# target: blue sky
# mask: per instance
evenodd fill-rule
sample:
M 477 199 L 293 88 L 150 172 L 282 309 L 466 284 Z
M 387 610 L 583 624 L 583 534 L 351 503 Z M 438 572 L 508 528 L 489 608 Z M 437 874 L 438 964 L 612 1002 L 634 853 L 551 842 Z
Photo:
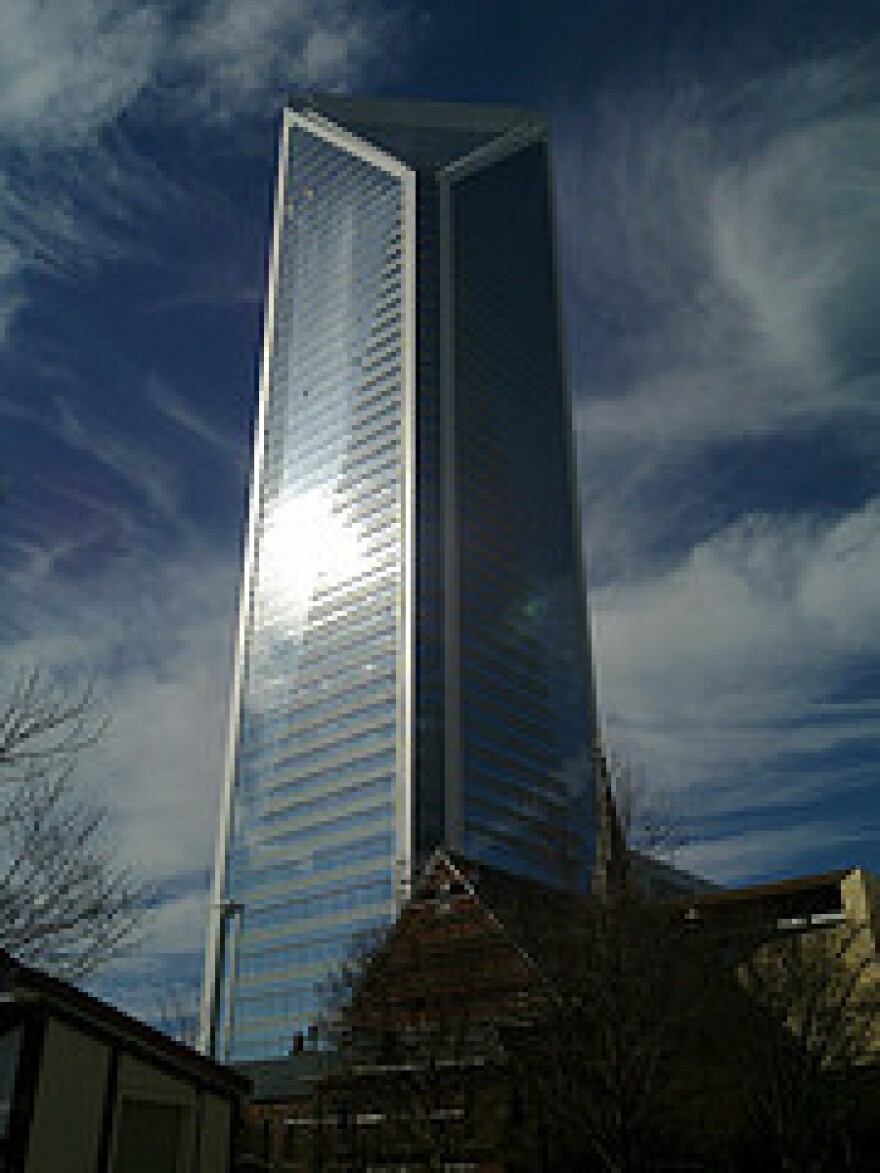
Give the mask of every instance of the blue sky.
M 352 0 L 7 0 L 0 7 L 0 462 L 6 495 L 0 510 L 1 671 L 34 662 L 96 676 L 114 718 L 109 737 L 81 769 L 111 808 L 122 850 L 167 894 L 146 946 L 117 973 L 129 1005 L 149 1012 L 157 989 L 196 975 L 220 781 L 279 110 L 285 93 L 306 88 L 535 105 L 550 118 L 600 702 L 608 737 L 685 820 L 683 862 L 726 884 L 858 864 L 880 871 L 880 78 L 880 14 L 874 5 L 609 0 L 567 3 L 381 4 Z

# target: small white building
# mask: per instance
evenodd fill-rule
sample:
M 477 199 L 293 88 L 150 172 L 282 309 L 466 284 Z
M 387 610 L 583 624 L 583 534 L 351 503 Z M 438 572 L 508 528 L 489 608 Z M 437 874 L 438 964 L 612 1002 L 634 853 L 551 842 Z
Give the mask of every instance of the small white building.
M 231 1173 L 232 1143 L 241 1098 L 248 1092 L 249 1082 L 237 1073 L 214 1062 L 70 984 L 19 963 L 0 950 L 0 1168 L 7 1173 Z

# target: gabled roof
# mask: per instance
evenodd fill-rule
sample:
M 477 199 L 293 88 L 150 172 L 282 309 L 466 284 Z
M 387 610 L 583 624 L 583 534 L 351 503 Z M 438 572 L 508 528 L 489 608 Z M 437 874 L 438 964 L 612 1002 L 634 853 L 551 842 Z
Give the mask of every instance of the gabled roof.
M 557 941 L 573 937 L 589 906 L 589 897 L 582 893 L 562 890 L 488 864 L 479 863 L 452 849 L 437 849 L 427 863 L 415 887 L 412 899 L 417 900 L 436 885 L 438 876 L 449 874 L 457 877 L 464 889 L 470 892 L 485 914 L 519 957 L 523 964 L 545 983 L 553 984 L 546 963 L 546 950 L 549 939 Z
M 532 111 L 512 107 L 345 97 L 336 95 L 308 95 L 293 99 L 287 104 L 290 110 L 316 113 L 387 152 L 413 168 L 430 171 L 444 167 L 499 138 L 517 131 L 546 133 L 545 121 Z
M 520 1006 L 527 991 L 555 995 L 552 981 L 541 962 L 539 944 L 550 925 L 558 932 L 564 915 L 571 915 L 572 898 L 492 867 L 478 866 L 457 853 L 439 849 L 427 861 L 397 919 L 351 971 L 352 1012 L 356 1014 L 419 1014 L 418 1005 L 429 984 L 435 997 L 434 981 L 456 987 L 454 997 L 474 1005 L 491 1004 L 496 1009 L 506 1002 Z M 488 979 L 483 967 L 491 957 L 498 959 L 499 951 L 509 960 Z M 428 976 L 411 983 L 416 971 Z

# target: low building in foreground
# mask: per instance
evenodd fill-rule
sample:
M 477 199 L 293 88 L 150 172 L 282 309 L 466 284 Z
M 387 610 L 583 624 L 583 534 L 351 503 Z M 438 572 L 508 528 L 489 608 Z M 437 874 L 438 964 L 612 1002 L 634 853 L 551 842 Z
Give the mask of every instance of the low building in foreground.
M 70 984 L 19 963 L 0 950 L 0 1169 L 9 1173 L 228 1173 L 232 1168 L 232 1139 L 242 1098 L 250 1088 L 247 1080 L 234 1070 L 225 1068 Z
M 254 1085 L 240 1136 L 239 1169 L 287 1170 L 426 1167 L 423 1163 L 441 1151 L 447 1167 L 490 1172 L 508 1167 L 505 1158 L 521 1125 L 512 1053 L 520 1037 L 557 1012 L 562 971 L 575 962 L 568 949 L 591 901 L 581 892 L 565 892 L 446 851 L 437 851 L 424 869 L 396 923 L 378 939 L 364 941 L 362 955 L 339 969 L 337 987 L 327 991 L 328 1036 L 316 1037 L 317 1050 L 299 1036 L 291 1038 L 288 1057 L 240 1065 Z M 680 893 L 685 882 L 681 877 L 665 891 Z M 340 1017 L 333 1012 L 339 1003 L 346 1007 Z
M 611 1098 L 616 1093 L 600 1067 L 636 1023 L 645 1032 L 635 1043 L 658 1145 L 673 1154 L 730 1161 L 745 1169 L 773 1156 L 753 1129 L 750 1096 L 761 1095 L 747 1058 L 773 1041 L 783 1064 L 798 1064 L 803 1040 L 784 1014 L 753 1014 L 764 957 L 776 955 L 793 997 L 799 989 L 815 1002 L 811 980 L 830 994 L 851 941 L 858 940 L 858 979 L 867 983 L 876 966 L 876 881 L 859 869 L 734 891 L 710 890 L 685 874 L 650 867 L 637 859 L 628 872 L 640 888 L 634 900 L 613 892 L 603 903 L 548 888 L 449 852 L 436 852 L 394 926 L 339 970 L 336 988 L 326 991 L 327 1034 L 291 1037 L 288 1057 L 241 1066 L 255 1087 L 239 1132 L 237 1169 L 289 1171 L 422 1168 L 442 1157 L 444 1167 L 493 1173 L 497 1170 L 563 1167 L 562 1133 L 579 1130 L 577 1082 L 598 1080 Z M 844 1092 L 862 1105 L 851 1117 L 854 1146 L 872 1144 L 874 1105 L 880 1108 L 876 1063 L 864 1052 L 860 1074 L 847 1073 Z M 603 1038 L 603 1020 L 584 999 L 617 1008 L 628 1024 Z M 670 1075 L 668 1090 L 644 1074 L 655 1063 Z M 602 983 L 614 984 L 616 958 L 624 965 L 621 990 L 602 990 Z M 835 1039 L 848 1036 L 835 1015 L 823 1019 Z M 858 1004 L 872 1014 L 870 999 L 852 999 L 839 1007 L 846 1016 Z M 614 954 L 592 964 L 586 942 Z M 812 965 L 815 948 L 831 958 L 828 969 Z M 555 1104 L 545 1089 L 556 1078 L 563 1103 Z M 589 1151 L 586 1126 L 573 1140 Z M 791 959 L 785 951 L 792 942 L 800 942 Z M 857 1022 L 851 1038 L 865 1040 Z M 667 1041 L 675 1037 L 671 1067 Z
M 863 1065 L 880 1063 L 880 879 L 859 867 L 743 888 L 694 893 L 676 901 L 687 922 L 708 942 L 719 939 L 728 943 L 741 984 L 762 999 L 786 1008 L 786 1019 L 792 1034 L 816 1045 L 817 1034 L 829 1035 L 829 1020 L 836 1022 L 836 1039 L 824 1041 L 827 1067 L 849 1061 Z

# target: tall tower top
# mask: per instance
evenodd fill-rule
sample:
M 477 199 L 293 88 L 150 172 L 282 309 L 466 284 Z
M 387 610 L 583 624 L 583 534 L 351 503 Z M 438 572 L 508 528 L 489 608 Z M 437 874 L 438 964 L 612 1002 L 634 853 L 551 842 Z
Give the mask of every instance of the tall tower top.
M 371 98 L 353 98 L 334 95 L 308 95 L 291 99 L 287 108 L 298 112 L 316 114 L 331 121 L 418 170 L 441 169 L 497 140 L 510 136 L 535 138 L 546 134 L 546 122 L 532 111 L 519 108 L 487 105 L 475 106 L 456 103 L 429 103 Z

